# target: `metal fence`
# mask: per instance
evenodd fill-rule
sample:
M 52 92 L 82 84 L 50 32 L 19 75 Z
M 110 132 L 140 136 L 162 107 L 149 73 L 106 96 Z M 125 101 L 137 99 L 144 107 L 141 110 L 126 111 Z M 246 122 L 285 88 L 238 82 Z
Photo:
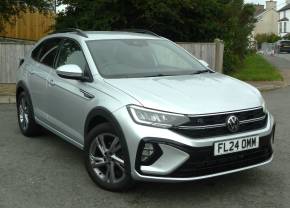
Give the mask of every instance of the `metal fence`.
M 273 55 L 277 52 L 276 50 L 276 46 L 275 48 L 276 44 L 274 43 L 262 43 L 261 48 L 261 52 L 266 55 Z
M 20 43 L 0 42 L 0 83 L 15 83 L 15 78 L 16 71 L 18 67 L 20 58 L 22 58 L 26 55 L 33 45 L 34 44 L 28 43 Z M 219 72 L 222 72 L 223 60 L 224 45 L 222 41 L 217 40 L 213 43 L 177 43 L 191 53 L 199 59 L 206 61 L 212 69 L 214 69 Z

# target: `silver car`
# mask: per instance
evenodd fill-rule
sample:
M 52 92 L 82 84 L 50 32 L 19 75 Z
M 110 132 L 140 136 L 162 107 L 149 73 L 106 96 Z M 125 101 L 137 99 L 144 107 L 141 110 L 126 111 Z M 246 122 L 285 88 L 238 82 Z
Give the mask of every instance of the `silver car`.
M 39 41 L 21 64 L 17 72 L 17 105 L 19 126 L 24 136 L 37 136 L 44 127 L 84 151 L 86 168 L 92 180 L 102 188 L 113 191 L 120 191 L 128 189 L 137 181 L 176 182 L 198 180 L 245 170 L 267 164 L 272 160 L 275 125 L 273 117 L 268 111 L 261 95 L 257 89 L 245 83 L 225 75 L 215 72 L 176 44 L 162 37 L 146 31 L 124 32 L 89 32 L 73 29 L 54 33 Z

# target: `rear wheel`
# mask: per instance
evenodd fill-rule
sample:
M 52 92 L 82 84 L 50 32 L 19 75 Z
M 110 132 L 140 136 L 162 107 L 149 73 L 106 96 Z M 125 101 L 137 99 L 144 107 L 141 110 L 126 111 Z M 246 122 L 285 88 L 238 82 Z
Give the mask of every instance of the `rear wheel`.
M 24 91 L 20 93 L 17 99 L 17 109 L 18 121 L 19 127 L 23 135 L 30 137 L 30 136 L 34 136 L 39 135 L 39 134 L 41 131 L 41 127 L 37 124 L 36 123 L 33 114 L 33 110 L 32 105 L 28 96 L 26 92 Z
M 89 133 L 88 138 L 88 144 L 85 150 L 86 154 L 86 167 L 90 176 L 95 183 L 101 187 L 108 190 L 113 191 L 125 191 L 133 185 L 133 181 L 131 178 L 129 167 L 129 159 L 127 149 L 124 142 L 112 125 L 106 123 L 100 125 L 96 127 Z

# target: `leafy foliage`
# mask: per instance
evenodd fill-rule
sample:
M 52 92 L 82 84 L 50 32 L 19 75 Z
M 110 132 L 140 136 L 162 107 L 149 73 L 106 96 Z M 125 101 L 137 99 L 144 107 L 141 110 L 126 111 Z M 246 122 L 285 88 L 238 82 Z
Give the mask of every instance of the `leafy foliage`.
M 282 38 L 274 34 L 257 34 L 255 37 L 256 42 L 257 40 L 258 48 L 261 48 L 262 43 L 274 43 L 281 39 Z
M 244 81 L 280 81 L 284 79 L 282 77 L 278 70 L 265 59 L 262 55 L 254 53 L 250 54 L 248 54 L 245 58 L 244 62 L 238 69 L 230 73 L 230 75 Z
M 37 9 L 38 11 L 45 12 L 53 8 L 53 0 L 23 0 L 19 1 L 13 0 L 1 0 L 0 7 L 0 30 L 1 32 L 4 28 L 3 27 L 5 23 L 13 23 L 13 16 L 16 16 L 20 14 L 20 12 L 25 11 L 28 9 L 31 11 L 35 11 Z
M 64 4 L 68 5 L 65 10 L 58 15 L 56 23 L 56 29 L 71 27 L 76 27 L 87 30 L 116 30 L 133 28 L 146 29 L 166 37 L 174 41 L 212 42 L 216 37 L 225 41 L 225 69 L 228 71 L 233 69 L 244 58 L 248 44 L 248 37 L 252 30 L 255 21 L 253 17 L 254 9 L 252 5 L 244 4 L 242 0 L 145 0 L 59 0 L 59 4 Z
M 283 37 L 283 39 L 288 40 L 290 40 L 290 33 L 289 33 Z

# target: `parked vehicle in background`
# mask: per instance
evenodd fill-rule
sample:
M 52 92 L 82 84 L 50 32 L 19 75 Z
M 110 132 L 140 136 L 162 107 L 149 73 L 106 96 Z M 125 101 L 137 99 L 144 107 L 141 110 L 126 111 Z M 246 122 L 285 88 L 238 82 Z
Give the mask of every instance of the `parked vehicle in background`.
M 265 102 L 259 91 L 250 85 L 228 76 L 216 73 L 182 48 L 167 39 L 147 31 L 125 32 L 88 32 L 73 30 L 75 32 L 63 32 L 50 35 L 39 41 L 17 71 L 17 91 L 16 95 L 19 127 L 25 136 L 35 136 L 39 131 L 41 126 L 53 132 L 74 145 L 85 151 L 85 160 L 87 171 L 94 182 L 103 188 L 114 191 L 126 190 L 136 181 L 176 182 L 198 180 L 245 170 L 267 164 L 272 160 L 275 125 L 274 119 L 267 109 Z
M 287 52 L 285 53 L 290 53 L 290 40 L 281 40 L 277 41 L 276 45 L 276 49 L 277 53 L 282 53 Z

